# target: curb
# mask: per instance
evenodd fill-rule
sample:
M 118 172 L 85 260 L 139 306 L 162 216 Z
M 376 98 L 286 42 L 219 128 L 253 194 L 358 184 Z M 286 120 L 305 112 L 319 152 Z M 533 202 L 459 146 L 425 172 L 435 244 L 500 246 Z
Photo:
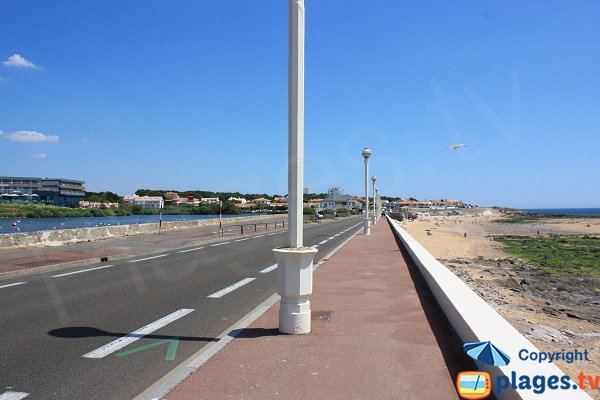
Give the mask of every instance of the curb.
M 216 337 L 220 339 L 217 343 L 210 343 L 201 349 L 184 361 L 177 367 L 133 399 L 134 400 L 160 400 L 182 382 L 190 375 L 195 372 L 212 357 L 221 350 L 247 327 L 251 324 L 279 301 L 280 297 L 276 292 L 239 320 Z M 336 247 L 320 259 L 318 263 L 313 266 L 314 272 L 360 232 L 361 228 L 357 226 L 357 231 Z

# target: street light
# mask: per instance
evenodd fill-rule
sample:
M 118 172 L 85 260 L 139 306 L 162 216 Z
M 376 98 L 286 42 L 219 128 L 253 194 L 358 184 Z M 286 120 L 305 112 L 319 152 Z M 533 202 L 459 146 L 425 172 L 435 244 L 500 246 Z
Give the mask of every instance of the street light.
M 373 188 L 372 192 L 373 196 L 373 208 L 372 223 L 375 224 L 377 220 L 376 215 L 376 203 L 375 188 L 375 184 L 377 179 L 376 176 L 372 176 L 371 179 Z
M 309 333 L 311 329 L 311 314 L 309 297 L 312 291 L 313 258 L 318 249 L 303 247 L 303 187 L 304 157 L 304 61 L 305 13 L 304 0 L 289 0 L 289 47 L 288 70 L 288 240 L 288 247 L 273 249 L 278 262 L 277 291 L 281 297 L 279 315 L 279 332 L 290 334 L 302 334 Z
M 364 159 L 365 169 L 364 181 L 365 183 L 365 206 L 366 214 L 364 218 L 364 235 L 370 235 L 369 205 L 368 184 L 368 165 L 369 159 L 372 153 L 369 148 L 364 148 L 362 151 L 362 155 Z

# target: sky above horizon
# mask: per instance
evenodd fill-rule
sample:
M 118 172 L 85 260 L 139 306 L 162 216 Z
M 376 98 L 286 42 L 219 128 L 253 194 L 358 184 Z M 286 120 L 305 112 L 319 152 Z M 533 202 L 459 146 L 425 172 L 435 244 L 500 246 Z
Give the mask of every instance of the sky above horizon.
M 426 199 L 449 198 L 481 205 L 523 208 L 600 207 L 600 83 L 600 1 L 433 1 L 413 2 L 393 0 L 306 0 L 305 129 L 305 186 L 317 194 L 337 185 L 349 194 L 363 195 L 364 170 L 361 149 L 371 147 L 370 175 L 377 175 L 381 195 Z M 112 191 L 126 196 L 141 188 L 283 194 L 287 193 L 287 103 L 288 1 L 278 0 L 247 2 L 229 0 L 177 1 L 64 1 L 0 0 L 0 176 L 59 177 L 84 180 L 89 191 Z M 463 143 L 468 147 L 450 151 L 449 146 Z

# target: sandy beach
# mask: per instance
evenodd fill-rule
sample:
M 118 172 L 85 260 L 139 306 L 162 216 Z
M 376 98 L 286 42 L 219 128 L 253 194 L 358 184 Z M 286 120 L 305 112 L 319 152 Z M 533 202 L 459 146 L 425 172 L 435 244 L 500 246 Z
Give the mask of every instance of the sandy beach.
M 502 244 L 493 240 L 495 235 L 524 235 L 577 234 L 600 235 L 600 219 L 571 218 L 546 220 L 529 224 L 507 224 L 497 220 L 505 217 L 496 209 L 477 209 L 458 216 L 433 216 L 403 223 L 403 227 L 430 252 L 481 296 L 500 314 L 542 351 L 589 350 L 591 360 L 569 363 L 562 361 L 555 362 L 565 373 L 575 379 L 581 371 L 588 375 L 600 375 L 600 283 L 598 279 L 585 279 L 574 276 L 556 276 L 540 271 L 524 260 L 520 260 L 502 251 Z M 587 392 L 594 398 L 600 398 L 600 389 Z

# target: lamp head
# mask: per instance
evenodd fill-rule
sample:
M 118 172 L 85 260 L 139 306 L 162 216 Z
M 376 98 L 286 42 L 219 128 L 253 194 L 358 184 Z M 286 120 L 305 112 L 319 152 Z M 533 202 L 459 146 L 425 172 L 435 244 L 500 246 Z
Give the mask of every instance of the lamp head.
M 368 148 L 364 148 L 362 151 L 362 156 L 366 159 L 368 159 L 371 155 L 372 153 L 370 149 Z
M 371 181 L 372 179 L 372 181 L 374 185 L 377 179 L 377 177 L 376 176 L 372 176 Z

